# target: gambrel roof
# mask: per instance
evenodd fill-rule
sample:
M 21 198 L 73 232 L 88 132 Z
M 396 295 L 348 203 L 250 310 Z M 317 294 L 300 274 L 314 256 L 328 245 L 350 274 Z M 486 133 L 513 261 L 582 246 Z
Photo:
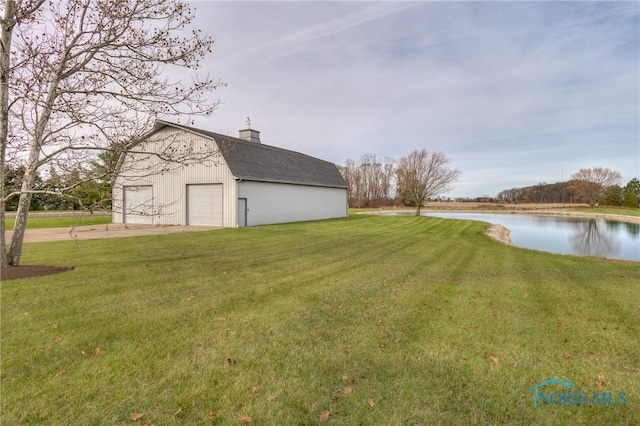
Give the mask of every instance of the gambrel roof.
M 211 138 L 216 142 L 232 174 L 238 179 L 245 180 L 271 182 L 342 188 L 347 188 L 346 184 L 335 164 L 297 152 L 199 129 L 173 123 L 161 121 L 157 121 L 152 133 L 166 126 L 171 126 Z

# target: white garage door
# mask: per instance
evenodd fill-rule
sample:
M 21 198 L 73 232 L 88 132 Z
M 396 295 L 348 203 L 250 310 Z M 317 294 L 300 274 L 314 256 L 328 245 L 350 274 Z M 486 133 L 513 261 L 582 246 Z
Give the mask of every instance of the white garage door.
M 124 188 L 124 223 L 140 223 L 153 224 L 153 195 L 152 186 L 129 186 Z
M 198 184 L 196 185 L 187 185 L 187 225 L 193 225 L 222 226 L 223 222 L 222 184 Z

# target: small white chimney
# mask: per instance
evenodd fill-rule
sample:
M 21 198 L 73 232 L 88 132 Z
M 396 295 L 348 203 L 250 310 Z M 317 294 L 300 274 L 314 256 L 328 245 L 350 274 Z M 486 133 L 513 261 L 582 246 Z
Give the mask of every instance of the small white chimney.
M 260 137 L 259 136 L 260 132 L 250 128 L 248 129 L 240 130 L 239 133 L 239 138 L 243 140 L 250 141 L 250 142 L 261 143 L 260 141 Z

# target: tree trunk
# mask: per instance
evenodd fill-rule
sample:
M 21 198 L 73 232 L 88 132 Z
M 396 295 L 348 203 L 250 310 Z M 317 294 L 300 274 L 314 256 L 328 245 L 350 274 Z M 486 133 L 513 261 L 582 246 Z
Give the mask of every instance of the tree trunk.
M 28 193 L 22 193 L 19 200 L 11 242 L 8 254 L 8 264 L 11 266 L 19 266 L 22 254 L 23 242 L 32 194 Z
M 419 201 L 417 204 L 416 212 L 415 216 L 420 216 L 421 214 L 421 204 Z
M 22 253 L 23 243 L 32 195 L 32 192 L 37 174 L 41 144 L 42 130 L 50 114 L 50 110 L 45 110 L 44 119 L 39 122 L 26 167 L 21 186 L 21 191 L 16 214 L 12 238 L 8 253 L 8 262 L 10 266 L 19 266 Z
M 4 178 L 5 168 L 5 161 L 8 133 L 8 111 L 9 102 L 8 75 L 10 64 L 10 47 L 12 38 L 13 24 L 15 5 L 13 0 L 5 1 L 5 13 L 2 19 L 2 25 L 0 39 L 0 264 L 4 267 L 8 266 L 8 261 L 6 249 L 5 224 Z
M 6 227 L 5 215 L 4 186 L 5 162 L 4 158 L 5 154 L 5 148 L 4 143 L 1 150 L 2 159 L 0 157 L 0 264 L 3 268 L 9 266 L 6 247 L 6 235 L 5 233 Z

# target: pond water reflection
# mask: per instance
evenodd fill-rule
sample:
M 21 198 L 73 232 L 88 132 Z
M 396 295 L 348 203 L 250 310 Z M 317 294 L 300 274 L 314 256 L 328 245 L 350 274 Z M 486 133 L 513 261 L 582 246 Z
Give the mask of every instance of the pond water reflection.
M 631 223 L 601 219 L 580 218 L 560 216 L 539 216 L 523 214 L 448 213 L 432 212 L 423 212 L 424 216 L 482 221 L 501 225 L 511 230 L 510 237 L 513 243 L 520 246 L 554 253 L 601 257 L 636 261 L 640 261 L 640 225 Z

